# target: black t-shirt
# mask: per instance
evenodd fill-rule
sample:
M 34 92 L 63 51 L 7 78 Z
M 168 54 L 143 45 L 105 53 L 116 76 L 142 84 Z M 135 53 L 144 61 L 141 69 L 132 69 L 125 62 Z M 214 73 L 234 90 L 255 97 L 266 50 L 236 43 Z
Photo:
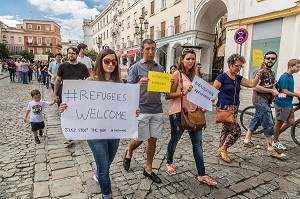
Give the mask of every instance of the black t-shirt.
M 73 65 L 68 62 L 63 62 L 59 67 L 57 72 L 57 76 L 61 77 L 63 80 L 67 79 L 71 79 L 76 80 L 80 79 L 82 80 L 87 78 L 88 76 L 89 78 L 89 72 L 86 66 L 86 65 L 83 64 L 79 62 L 77 63 L 79 64 Z

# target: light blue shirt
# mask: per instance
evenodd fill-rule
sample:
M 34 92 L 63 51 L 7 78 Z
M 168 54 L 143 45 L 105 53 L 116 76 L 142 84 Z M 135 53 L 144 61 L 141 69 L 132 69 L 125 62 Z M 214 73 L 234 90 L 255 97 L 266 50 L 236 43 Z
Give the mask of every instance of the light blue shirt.
M 55 81 L 57 74 L 58 68 L 61 64 L 62 63 L 58 63 L 55 61 L 51 63 L 50 62 L 48 70 L 55 76 L 53 77 L 51 77 L 51 84 L 54 84 L 55 82 Z

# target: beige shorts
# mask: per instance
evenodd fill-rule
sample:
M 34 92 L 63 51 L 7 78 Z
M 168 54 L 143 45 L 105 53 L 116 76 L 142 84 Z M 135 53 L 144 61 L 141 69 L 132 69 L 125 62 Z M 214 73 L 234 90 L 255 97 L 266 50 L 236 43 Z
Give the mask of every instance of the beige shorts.
M 138 138 L 134 140 L 139 141 L 145 141 L 149 139 L 151 137 L 156 138 L 160 138 L 162 137 L 163 127 L 163 113 L 153 114 L 145 114 L 141 113 L 138 117 Z
M 289 119 L 292 118 L 296 117 L 294 115 L 294 112 L 293 107 L 288 107 L 276 106 L 275 104 L 275 110 L 276 120 L 282 121 L 285 122 Z

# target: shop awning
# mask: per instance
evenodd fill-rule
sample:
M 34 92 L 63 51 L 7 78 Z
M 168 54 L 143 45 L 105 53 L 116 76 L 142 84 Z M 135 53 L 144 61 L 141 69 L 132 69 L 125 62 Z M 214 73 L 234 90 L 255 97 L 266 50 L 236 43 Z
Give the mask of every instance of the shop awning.
M 117 57 L 118 56 L 121 56 L 125 53 L 122 51 L 118 51 L 120 52 L 116 52 Z
M 139 51 L 139 47 L 138 49 L 135 49 L 127 50 L 126 54 L 128 55 L 126 56 L 133 56 Z
M 158 51 L 163 47 L 169 45 L 169 43 L 164 43 L 160 44 L 157 44 L 156 47 L 156 51 Z
M 224 57 L 225 53 L 225 50 L 226 44 L 222 44 L 218 50 L 217 55 L 217 57 Z

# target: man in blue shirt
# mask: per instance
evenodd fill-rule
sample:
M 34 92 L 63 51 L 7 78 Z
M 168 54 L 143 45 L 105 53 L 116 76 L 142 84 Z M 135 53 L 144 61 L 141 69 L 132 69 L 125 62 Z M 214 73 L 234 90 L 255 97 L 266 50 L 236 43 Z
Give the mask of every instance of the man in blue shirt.
M 51 87 L 54 92 L 54 85 L 57 74 L 58 68 L 62 62 L 61 63 L 62 59 L 62 55 L 61 53 L 57 53 L 55 56 L 56 61 L 52 62 L 49 64 L 48 73 L 51 78 Z
M 123 166 L 126 171 L 128 171 L 130 167 L 130 164 L 133 153 L 133 151 L 141 145 L 144 141 L 148 141 L 146 150 L 146 154 L 147 158 L 146 167 L 143 172 L 144 176 L 149 178 L 153 181 L 157 183 L 162 183 L 161 179 L 152 171 L 152 165 L 154 157 L 156 147 L 156 143 L 157 139 L 162 137 L 163 125 L 163 111 L 161 99 L 161 93 L 157 92 L 148 92 L 147 90 L 148 80 L 149 82 L 148 73 L 150 71 L 163 72 L 162 67 L 157 63 L 154 60 L 156 49 L 156 44 L 153 40 L 149 39 L 145 39 L 142 44 L 143 59 L 142 59 L 132 66 L 130 70 L 129 70 L 127 83 L 133 84 L 138 83 L 140 84 L 140 96 L 139 105 L 141 112 L 138 118 L 138 138 L 130 141 L 129 147 L 124 156 L 123 162 Z
M 272 143 L 273 147 L 277 147 L 276 148 L 285 150 L 286 148 L 279 140 L 279 135 L 283 132 L 288 128 L 294 124 L 295 120 L 295 118 L 292 104 L 293 98 L 294 96 L 298 98 L 300 98 L 300 93 L 295 93 L 294 90 L 294 83 L 293 74 L 299 72 L 300 68 L 300 60 L 295 59 L 291 59 L 288 63 L 288 68 L 286 72 L 280 76 L 278 83 L 278 91 L 283 93 L 287 96 L 286 98 L 282 98 L 276 97 L 275 102 L 275 106 L 276 120 L 274 128 L 274 140 Z

